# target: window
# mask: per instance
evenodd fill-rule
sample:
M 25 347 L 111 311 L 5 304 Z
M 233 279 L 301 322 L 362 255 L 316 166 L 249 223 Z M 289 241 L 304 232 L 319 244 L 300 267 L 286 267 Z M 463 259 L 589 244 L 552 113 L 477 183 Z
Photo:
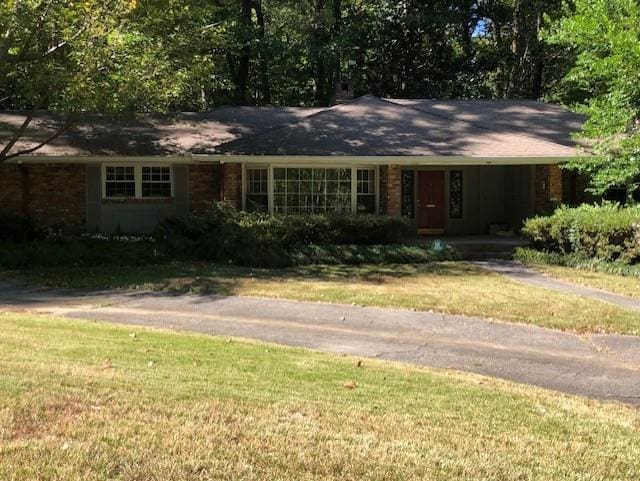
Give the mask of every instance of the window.
M 169 166 L 155 167 L 147 167 L 143 166 L 141 171 L 142 177 L 142 197 L 171 197 L 171 170 Z
M 274 212 L 287 214 L 298 213 L 345 212 L 351 211 L 352 192 L 351 183 L 351 169 L 337 168 L 273 168 Z
M 246 170 L 246 180 L 247 184 L 246 189 L 246 207 L 249 212 L 268 212 L 268 169 L 264 168 L 251 168 Z
M 450 185 L 449 214 L 450 218 L 459 219 L 463 217 L 463 175 L 462 171 L 456 170 L 451 170 L 449 180 Z
M 414 218 L 414 184 L 415 172 L 412 170 L 403 170 L 401 177 L 401 215 L 410 218 Z
M 135 197 L 136 191 L 135 168 L 132 166 L 107 166 L 105 169 L 105 197 Z
M 172 171 L 171 166 L 146 166 L 136 165 L 122 166 L 106 165 L 103 170 L 104 186 L 104 198 L 168 198 L 172 197 Z
M 357 212 L 368 213 L 375 213 L 376 204 L 375 199 L 375 169 L 357 169 Z

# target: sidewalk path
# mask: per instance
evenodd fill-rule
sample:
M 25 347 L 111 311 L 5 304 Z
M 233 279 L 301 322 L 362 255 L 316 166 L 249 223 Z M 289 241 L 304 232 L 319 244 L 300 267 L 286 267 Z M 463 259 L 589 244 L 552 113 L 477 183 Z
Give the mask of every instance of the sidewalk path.
M 612 293 L 595 288 L 583 286 L 560 280 L 554 278 L 540 273 L 534 269 L 527 267 L 520 263 L 515 261 L 499 260 L 493 260 L 489 261 L 476 261 L 474 264 L 485 269 L 502 274 L 513 280 L 523 283 L 552 290 L 558 292 L 572 294 L 614 304 L 627 309 L 640 311 L 640 301 L 629 297 Z

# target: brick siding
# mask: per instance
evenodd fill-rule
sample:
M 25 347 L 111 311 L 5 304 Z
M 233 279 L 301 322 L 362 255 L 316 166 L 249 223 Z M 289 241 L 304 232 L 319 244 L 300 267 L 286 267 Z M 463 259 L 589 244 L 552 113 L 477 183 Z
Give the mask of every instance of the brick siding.
M 20 166 L 12 164 L 0 165 L 0 212 L 21 215 L 27 214 L 24 212 L 23 191 L 22 185 L 23 179 Z
M 535 176 L 535 208 L 536 214 L 550 214 L 559 206 L 563 198 L 563 172 L 558 165 L 536 165 Z
M 222 186 L 223 184 L 222 200 L 230 204 L 239 209 L 242 207 L 242 168 L 240 163 L 226 163 L 222 165 L 223 171 L 223 179 Z
M 38 222 L 66 230 L 71 229 L 83 229 L 86 224 L 86 166 L 82 164 L 40 164 L 28 166 L 29 178 L 29 213 Z
M 13 165 L 2 165 L 0 171 L 0 210 L 6 211 L 29 216 L 39 223 L 69 231 L 76 231 L 84 229 L 86 222 L 86 169 L 84 164 L 39 164 L 25 165 L 21 166 Z
M 188 177 L 189 179 L 189 209 L 194 212 L 201 211 L 210 203 L 216 201 L 220 201 L 222 176 L 222 166 L 211 164 L 201 164 L 199 165 L 189 165 Z
M 401 216 L 401 169 L 399 165 L 387 165 L 380 167 L 380 207 L 381 213 L 393 216 Z

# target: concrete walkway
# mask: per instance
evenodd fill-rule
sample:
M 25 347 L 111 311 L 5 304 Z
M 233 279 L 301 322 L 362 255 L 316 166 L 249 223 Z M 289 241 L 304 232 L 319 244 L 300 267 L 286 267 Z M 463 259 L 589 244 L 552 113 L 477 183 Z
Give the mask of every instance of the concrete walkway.
M 612 399 L 640 406 L 640 337 L 615 335 L 594 335 L 585 337 L 537 327 L 496 322 L 482 319 L 402 310 L 252 298 L 187 295 L 170 295 L 163 293 L 87 293 L 68 291 L 36 290 L 6 284 L 0 286 L 0 310 L 32 310 L 81 319 L 97 320 L 137 326 L 149 326 L 228 336 L 237 336 L 337 353 L 413 363 L 421 365 L 463 370 L 595 398 Z
M 534 269 L 527 267 L 520 263 L 515 261 L 499 260 L 493 260 L 489 261 L 476 261 L 474 264 L 491 271 L 502 274 L 513 280 L 523 283 L 552 290 L 558 292 L 576 295 L 583 297 L 605 302 L 611 303 L 630 310 L 640 311 L 640 301 L 629 297 L 612 293 L 602 290 L 570 283 L 540 273 Z

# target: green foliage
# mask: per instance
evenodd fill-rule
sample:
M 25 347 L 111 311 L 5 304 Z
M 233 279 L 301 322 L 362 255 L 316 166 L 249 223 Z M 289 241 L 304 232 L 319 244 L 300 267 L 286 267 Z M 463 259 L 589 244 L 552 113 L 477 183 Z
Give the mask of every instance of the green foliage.
M 40 228 L 31 220 L 27 218 L 13 214 L 4 213 L 0 213 L 0 242 L 25 242 L 43 238 L 45 234 L 44 230 Z
M 598 259 L 590 259 L 580 255 L 574 254 L 569 254 L 565 255 L 555 252 L 546 252 L 528 248 L 517 248 L 514 254 L 514 258 L 526 265 L 554 265 L 594 271 L 610 274 L 632 277 L 640 277 L 640 264 L 628 264 L 624 262 L 616 261 L 606 261 Z
M 460 260 L 457 252 L 451 248 L 440 251 L 436 251 L 431 248 L 430 244 L 425 242 L 412 244 L 352 245 L 300 245 L 289 251 L 292 265 L 313 265 L 317 264 L 340 265 L 359 265 L 370 264 L 374 265 L 391 264 L 419 264 L 440 261 L 447 261 Z
M 275 216 L 237 211 L 225 203 L 214 203 L 206 212 L 166 220 L 158 227 L 158 236 L 172 255 L 178 257 L 231 263 L 251 266 L 282 267 L 298 263 L 330 262 L 333 257 L 337 262 L 358 258 L 358 253 L 367 251 L 354 246 L 352 255 L 346 250 L 327 248 L 311 248 L 310 245 L 363 245 L 386 244 L 396 242 L 409 235 L 412 229 L 406 220 L 391 217 L 368 215 L 307 215 Z
M 9 269 L 16 269 L 40 267 L 83 267 L 106 266 L 138 266 L 164 262 L 168 260 L 157 244 L 150 239 L 120 237 L 106 238 L 84 236 L 69 238 L 50 238 L 21 243 L 7 242 L 0 244 L 0 266 Z
M 616 204 L 606 204 L 600 205 L 584 205 L 576 208 L 560 207 L 553 215 L 546 217 L 536 217 L 526 221 L 521 233 L 531 240 L 533 247 L 546 252 L 577 256 L 588 259 L 598 259 L 604 261 L 617 261 L 628 264 L 637 263 L 640 259 L 640 206 L 622 208 Z
M 637 125 L 633 123 L 640 115 L 640 4 L 635 0 L 574 0 L 565 9 L 565 15 L 550 31 L 548 37 L 551 42 L 566 46 L 577 53 L 577 61 L 564 80 L 560 92 L 560 98 L 587 115 L 588 119 L 580 136 L 590 143 L 597 157 L 578 159 L 569 163 L 568 167 L 591 176 L 593 193 L 601 194 L 613 186 L 626 187 L 629 195 L 640 186 L 640 138 Z
M 389 1 L 332 0 L 312 2 L 291 2 L 287 0 L 223 0 L 216 2 L 200 0 L 89 0 L 81 2 L 25 0 L 0 4 L 0 28 L 5 33 L 0 48 L 0 96 L 2 108 L 19 109 L 44 108 L 63 111 L 90 110 L 118 112 L 129 111 L 204 110 L 224 103 L 294 105 L 329 104 L 336 83 L 348 74 L 359 94 L 417 97 L 540 97 L 564 70 L 558 59 L 561 47 L 546 45 L 538 36 L 539 29 L 560 11 L 557 1 L 528 2 L 513 0 L 478 2 L 469 0 Z
M 436 252 L 426 243 L 397 243 L 411 231 L 406 221 L 394 218 L 364 215 L 356 216 L 291 216 L 275 217 L 239 212 L 223 203 L 213 205 L 206 213 L 165 220 L 158 229 L 158 239 L 142 237 L 87 235 L 73 237 L 45 236 L 44 230 L 24 218 L 7 216 L 0 219 L 0 267 L 8 269 L 66 267 L 135 266 L 166 263 L 174 259 L 199 260 L 258 267 L 285 267 L 295 265 L 328 264 L 356 264 L 423 263 L 432 261 L 457 259 L 457 255 L 451 248 Z

